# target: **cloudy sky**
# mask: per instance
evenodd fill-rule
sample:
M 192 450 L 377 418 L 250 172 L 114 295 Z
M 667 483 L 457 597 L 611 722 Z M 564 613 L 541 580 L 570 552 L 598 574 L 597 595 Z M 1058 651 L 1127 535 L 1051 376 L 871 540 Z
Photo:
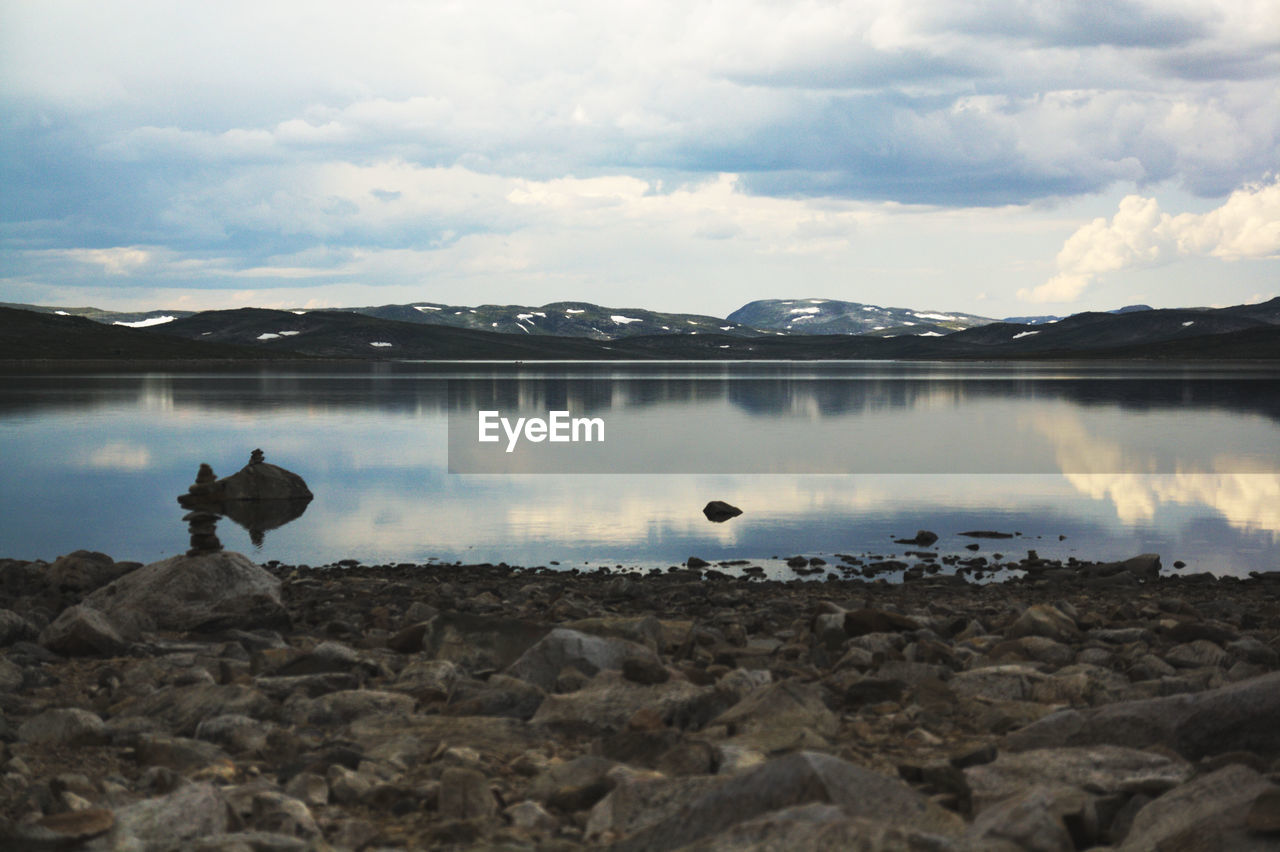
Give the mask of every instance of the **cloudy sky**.
M 320 307 L 416 301 L 537 304 L 565 299 L 722 315 L 755 298 L 812 296 L 998 316 L 1066 312 L 1144 302 L 1157 306 L 1229 304 L 1268 298 L 1280 291 L 1280 5 L 1271 0 L 917 0 L 677 2 L 176 2 L 0 0 L 0 301 L 120 308 Z

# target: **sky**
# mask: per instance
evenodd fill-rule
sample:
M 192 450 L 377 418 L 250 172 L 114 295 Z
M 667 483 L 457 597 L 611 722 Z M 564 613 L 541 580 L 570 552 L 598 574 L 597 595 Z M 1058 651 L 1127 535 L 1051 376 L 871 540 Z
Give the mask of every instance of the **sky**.
M 1280 5 L 1272 0 L 960 0 L 539 2 L 180 2 L 0 0 L 0 301 L 115 309 L 362 306 L 418 301 L 538 305 L 563 299 L 723 316 L 753 299 L 815 297 L 993 316 L 1058 314 L 1144 303 L 1159 307 L 1239 304 L 1280 294 Z

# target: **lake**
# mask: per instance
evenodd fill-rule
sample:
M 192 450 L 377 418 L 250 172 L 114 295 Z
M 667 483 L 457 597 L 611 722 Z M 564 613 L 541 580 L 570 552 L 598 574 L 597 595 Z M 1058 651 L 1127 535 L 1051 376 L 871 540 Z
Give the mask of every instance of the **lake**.
M 1152 551 L 1188 570 L 1237 575 L 1280 568 L 1280 375 L 1270 366 L 1226 365 L 677 362 L 673 363 L 391 363 L 217 372 L 28 374 L 0 375 L 0 438 L 6 474 L 0 479 L 0 556 L 49 560 L 76 549 L 102 550 L 118 559 L 151 561 L 187 550 L 188 536 L 177 501 L 205 461 L 222 477 L 245 465 L 253 448 L 305 478 L 316 497 L 294 521 L 256 536 L 228 519 L 217 527 L 223 545 L 260 561 L 323 564 L 350 557 L 366 562 L 491 561 L 530 566 L 664 568 L 696 555 L 709 561 L 749 559 L 773 576 L 792 577 L 776 556 L 902 555 L 892 539 L 932 529 L 941 552 L 971 555 L 960 532 L 982 528 L 1020 534 L 1011 540 L 980 539 L 977 553 L 1110 560 Z M 601 423 L 603 441 L 517 440 L 480 441 L 480 411 L 524 422 L 557 411 Z M 742 516 L 716 525 L 700 509 L 715 498 L 741 507 Z

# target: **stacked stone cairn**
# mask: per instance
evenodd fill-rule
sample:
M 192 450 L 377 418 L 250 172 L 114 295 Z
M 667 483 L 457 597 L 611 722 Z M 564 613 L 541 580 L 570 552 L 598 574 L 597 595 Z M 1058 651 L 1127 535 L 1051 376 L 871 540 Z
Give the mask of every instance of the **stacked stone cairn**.
M 221 516 L 206 510 L 197 509 L 186 514 L 182 519 L 189 523 L 190 548 L 187 552 L 188 556 L 221 551 L 223 547 L 216 534 L 216 525 Z M 210 465 L 203 462 L 199 467 L 195 482 L 188 489 L 190 496 L 197 498 L 210 496 L 217 478 Z

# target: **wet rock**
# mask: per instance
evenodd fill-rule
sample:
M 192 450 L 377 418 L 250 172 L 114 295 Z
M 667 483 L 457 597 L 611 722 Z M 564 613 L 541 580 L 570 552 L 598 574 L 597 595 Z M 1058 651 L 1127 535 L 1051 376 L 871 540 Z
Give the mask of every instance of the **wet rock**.
M 919 530 L 913 538 L 909 539 L 895 539 L 895 543 L 925 547 L 933 545 L 938 539 L 937 533 L 927 530 Z
M 714 500 L 707 503 L 702 510 L 705 517 L 710 521 L 720 523 L 729 520 L 742 514 L 742 509 L 722 501 Z
M 1225 751 L 1252 751 L 1265 754 L 1280 753 L 1280 727 L 1274 723 L 1280 716 L 1280 671 L 1202 693 L 1123 702 L 1086 710 L 1068 710 L 1055 713 L 1005 737 L 1004 747 L 1015 751 L 1059 746 L 1115 744 L 1141 748 L 1156 745 L 1168 746 L 1190 760 Z
M 34 745 L 69 746 L 73 747 L 105 745 L 109 739 L 102 719 L 94 713 L 78 708 L 60 708 L 45 711 L 24 722 L 18 729 L 18 739 L 22 742 Z
M 288 623 L 288 615 L 280 596 L 280 581 L 239 553 L 220 552 L 194 556 L 177 556 L 144 566 L 92 593 L 84 602 L 84 606 L 102 612 L 113 625 L 124 631 L 163 630 L 187 632 L 276 626 Z
M 1273 788 L 1266 778 L 1244 766 L 1233 764 L 1180 786 L 1153 800 L 1138 812 L 1120 849 L 1128 852 L 1175 847 L 1180 850 L 1215 850 L 1230 849 L 1234 852 L 1248 852 L 1275 849 L 1275 838 L 1251 833 L 1247 826 L 1248 817 L 1257 798 Z
M 54 652 L 68 656 L 111 656 L 123 652 L 128 644 L 104 613 L 86 606 L 78 605 L 66 609 L 40 633 L 39 641 L 42 646 Z

